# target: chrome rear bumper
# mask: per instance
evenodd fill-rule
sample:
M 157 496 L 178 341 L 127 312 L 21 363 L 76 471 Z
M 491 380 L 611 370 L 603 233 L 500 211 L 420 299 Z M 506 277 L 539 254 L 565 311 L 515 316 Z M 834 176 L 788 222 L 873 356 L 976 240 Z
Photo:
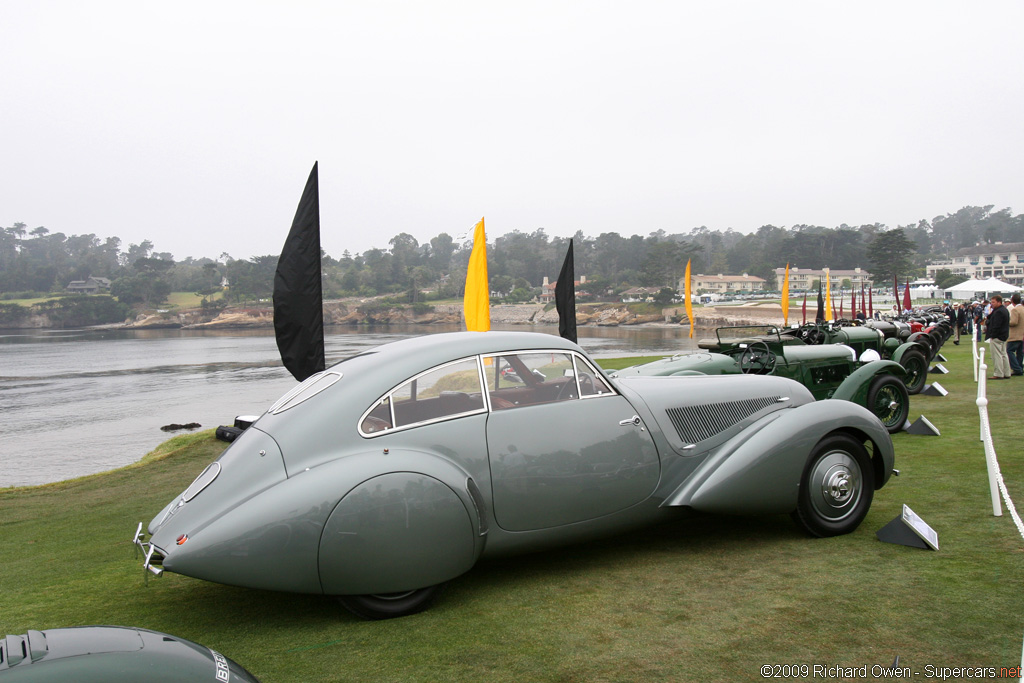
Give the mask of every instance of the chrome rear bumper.
M 136 559 L 138 555 L 140 549 L 145 556 L 143 568 L 156 576 L 161 576 L 164 571 L 162 564 L 164 557 L 164 553 L 156 546 L 146 540 L 142 522 L 140 522 L 135 533 L 133 540 L 133 544 L 136 548 Z

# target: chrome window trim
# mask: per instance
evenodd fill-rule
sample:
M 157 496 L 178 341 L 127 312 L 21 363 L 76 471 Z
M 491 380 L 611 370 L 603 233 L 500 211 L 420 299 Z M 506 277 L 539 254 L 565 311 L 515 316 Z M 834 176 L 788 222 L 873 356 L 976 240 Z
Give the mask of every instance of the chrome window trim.
M 457 418 L 486 413 L 489 411 L 489 404 L 481 370 L 480 355 L 474 355 L 447 362 L 430 368 L 404 380 L 373 402 L 370 406 L 360 417 L 357 424 L 357 433 L 364 438 L 375 438 L 383 435 Z M 394 393 L 408 384 L 426 375 L 450 366 L 468 361 L 475 361 L 478 383 L 481 393 L 483 406 L 474 410 L 452 414 L 400 426 L 396 426 Z M 361 427 L 363 423 L 372 411 L 388 398 L 391 418 L 391 428 L 370 434 L 364 432 Z
M 336 370 L 328 369 L 312 375 L 274 402 L 268 410 L 271 414 L 278 415 L 306 401 L 333 386 L 343 377 L 343 372 Z M 315 385 L 325 379 L 326 375 L 333 375 L 335 379 L 324 384 L 299 400 L 294 402 L 295 397 L 305 391 L 309 390 Z
M 569 355 L 573 361 L 573 370 L 575 377 L 577 389 L 577 397 L 582 400 L 618 395 L 617 391 L 600 370 L 593 365 L 579 352 L 568 349 L 537 348 L 539 349 L 525 349 L 503 352 L 496 352 L 479 355 L 482 363 L 484 358 L 495 358 L 503 356 L 543 354 L 547 353 Z M 608 389 L 608 393 L 582 396 L 579 383 L 577 359 L 581 360 L 584 365 L 592 370 L 595 377 L 599 377 Z M 491 404 L 488 397 L 488 406 Z

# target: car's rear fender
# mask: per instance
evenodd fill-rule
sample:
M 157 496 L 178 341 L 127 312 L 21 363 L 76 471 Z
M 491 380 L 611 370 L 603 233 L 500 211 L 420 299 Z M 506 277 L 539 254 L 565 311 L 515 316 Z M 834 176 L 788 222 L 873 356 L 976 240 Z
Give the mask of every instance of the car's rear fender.
M 870 386 L 876 376 L 886 374 L 902 378 L 906 376 L 906 371 L 898 362 L 892 361 L 876 360 L 862 366 L 849 375 L 839 386 L 831 398 L 849 401 L 865 407 Z
M 715 513 L 754 514 L 788 513 L 796 508 L 800 482 L 808 457 L 818 442 L 831 433 L 843 432 L 871 444 L 876 489 L 884 484 L 892 470 L 894 455 L 891 439 L 878 419 L 864 408 L 848 401 L 822 400 L 771 414 L 751 425 L 743 434 L 709 455 L 683 485 L 667 497 L 662 506 L 687 506 L 696 510 Z
M 413 450 L 391 449 L 346 458 L 345 468 L 361 465 L 360 460 L 372 461 L 372 474 L 344 493 L 330 512 L 321 536 L 317 563 L 323 592 L 327 594 L 372 594 L 391 593 L 425 587 L 452 579 L 471 568 L 483 552 L 490 518 L 479 486 L 466 471 L 443 457 Z

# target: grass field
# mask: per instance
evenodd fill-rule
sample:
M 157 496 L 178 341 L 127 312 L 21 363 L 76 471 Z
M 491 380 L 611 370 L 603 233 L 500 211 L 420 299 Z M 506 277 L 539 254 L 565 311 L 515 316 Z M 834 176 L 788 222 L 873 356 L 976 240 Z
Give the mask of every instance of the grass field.
M 896 466 L 903 473 L 877 492 L 868 518 L 855 533 L 832 539 L 809 539 L 785 516 L 758 518 L 700 517 L 593 544 L 481 564 L 452 582 L 432 610 L 408 618 L 366 623 L 348 615 L 327 597 L 273 593 L 223 586 L 171 574 L 145 582 L 130 540 L 138 521 L 147 521 L 190 482 L 223 447 L 209 432 L 172 439 L 136 466 L 59 484 L 0 492 L 0 628 L 5 633 L 87 624 L 119 624 L 156 629 L 198 641 L 239 661 L 265 681 L 744 681 L 760 679 L 762 665 L 888 666 L 896 658 L 926 679 L 927 667 L 1018 666 L 1024 634 L 1024 544 L 1008 515 L 992 517 L 970 365 L 970 347 L 946 345 L 950 374 L 939 378 L 949 397 L 912 397 L 911 420 L 924 413 L 942 432 L 941 437 L 895 435 Z M 1018 438 L 1024 378 L 989 383 L 990 411 L 997 450 L 1010 492 L 1024 502 L 1024 470 Z M 874 533 L 899 513 L 905 502 L 938 532 L 941 550 L 933 552 L 879 542 Z

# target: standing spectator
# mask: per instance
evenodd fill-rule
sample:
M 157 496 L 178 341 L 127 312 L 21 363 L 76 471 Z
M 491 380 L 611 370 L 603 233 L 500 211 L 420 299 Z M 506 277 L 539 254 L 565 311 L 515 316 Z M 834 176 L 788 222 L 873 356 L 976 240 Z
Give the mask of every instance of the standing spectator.
M 965 328 L 967 320 L 967 314 L 965 304 L 961 302 L 956 309 L 954 326 L 955 336 L 954 345 L 959 345 L 961 332 Z
M 989 342 L 993 361 L 993 379 L 1008 379 L 1010 375 L 1010 367 L 1006 349 L 1007 340 L 1009 335 L 1009 313 L 1002 303 L 1002 297 L 997 294 L 990 298 L 991 312 L 987 318 L 986 329 L 986 338 Z
M 1024 306 L 1021 306 L 1020 293 L 1014 293 L 1011 298 L 1011 303 L 1009 319 L 1009 336 L 1007 346 L 1011 376 L 1021 376 L 1024 372 Z
M 973 313 L 972 317 L 973 331 L 974 338 L 980 342 L 982 339 L 982 322 L 984 315 L 984 310 L 980 303 L 976 301 L 973 304 Z

